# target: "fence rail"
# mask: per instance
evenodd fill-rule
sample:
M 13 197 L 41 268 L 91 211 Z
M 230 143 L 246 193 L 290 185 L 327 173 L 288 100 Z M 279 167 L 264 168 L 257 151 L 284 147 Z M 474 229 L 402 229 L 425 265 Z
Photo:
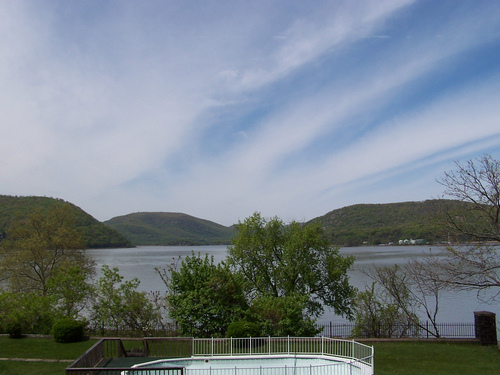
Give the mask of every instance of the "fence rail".
M 334 367 L 339 374 L 350 374 L 354 368 L 363 374 L 373 374 L 373 347 L 350 340 L 335 339 L 323 337 L 313 337 L 309 338 L 297 337 L 267 337 L 263 338 L 203 339 L 185 338 L 181 339 L 171 338 L 144 338 L 145 357 L 156 357 L 171 358 L 180 355 L 188 357 L 212 357 L 233 356 L 245 357 L 275 355 L 292 355 L 296 357 L 300 355 L 318 355 L 336 357 L 339 362 L 330 365 L 302 367 L 298 366 L 280 367 L 279 375 L 287 375 L 291 371 L 290 375 L 321 375 L 326 374 Z M 132 374 L 139 373 L 143 375 L 161 374 L 166 375 L 187 375 L 186 369 L 179 367 L 134 368 L 128 367 L 107 367 L 110 358 L 126 357 L 127 354 L 120 339 L 101 339 L 83 355 L 72 364 L 66 368 L 66 375 L 100 374 L 105 375 Z M 210 368 L 210 374 L 202 372 L 206 370 L 191 370 L 190 375 L 256 375 L 255 370 L 241 367 L 228 369 Z M 261 365 L 259 375 L 275 375 L 277 368 L 267 371 L 265 367 Z M 181 351 L 176 351 L 175 347 L 184 347 Z
M 361 334 L 353 335 L 355 323 L 337 323 L 331 322 L 318 324 L 315 326 L 321 330 L 317 337 L 322 336 L 336 338 L 376 338 L 380 337 L 397 338 L 405 337 L 408 338 L 432 338 L 436 337 L 449 338 L 475 338 L 474 322 L 442 323 L 437 323 L 437 332 L 429 321 L 421 323 L 422 328 L 415 324 L 411 324 L 403 326 L 395 325 L 380 326 L 370 330 L 364 330 Z M 113 331 L 108 332 L 110 336 L 117 337 L 179 337 L 179 332 L 175 325 L 171 325 L 171 330 L 165 330 L 159 329 L 145 332 L 129 330 Z M 89 333 L 99 335 L 99 332 L 95 332 L 91 330 Z M 275 335 L 280 336 L 279 331 Z
M 336 339 L 321 337 L 304 338 L 300 337 L 264 337 L 262 338 L 226 338 L 194 339 L 192 340 L 193 347 L 192 352 L 194 356 L 243 356 L 280 354 L 287 355 L 308 354 L 332 356 L 346 358 L 372 365 L 373 355 L 373 347 L 350 340 Z
M 350 337 L 363 338 L 381 338 L 385 337 L 390 338 L 433 338 L 437 337 L 448 338 L 475 338 L 476 336 L 474 323 L 437 323 L 435 328 L 429 321 L 421 323 L 420 327 L 418 324 L 398 325 L 386 325 L 371 327 L 371 329 L 361 330 L 354 336 L 355 328 L 355 323 L 333 323 L 319 324 L 318 327 L 323 329 L 321 333 L 323 336 L 330 337 L 346 338 Z
M 95 368 L 75 368 L 70 370 L 66 369 L 66 374 L 69 375 L 184 375 L 186 370 L 182 367 L 166 367 L 144 368 L 139 369 L 130 367 L 97 367 Z

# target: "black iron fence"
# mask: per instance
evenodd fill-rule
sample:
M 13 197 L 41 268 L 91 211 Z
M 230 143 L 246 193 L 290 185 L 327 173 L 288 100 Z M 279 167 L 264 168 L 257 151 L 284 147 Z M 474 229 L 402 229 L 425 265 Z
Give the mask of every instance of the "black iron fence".
M 351 338 L 349 337 L 364 338 L 434 338 L 438 337 L 447 338 L 476 338 L 474 323 L 437 323 L 435 326 L 428 322 L 415 323 L 403 325 L 388 325 L 384 326 L 380 325 L 366 329 L 361 329 L 355 330 L 355 323 L 335 323 L 317 324 L 323 331 L 318 335 L 328 337 Z
M 322 330 L 316 336 L 339 338 L 433 338 L 439 337 L 446 338 L 476 338 L 475 331 L 474 322 L 450 323 L 438 323 L 434 326 L 428 322 L 412 323 L 404 325 L 393 324 L 382 326 L 370 327 L 366 329 L 355 329 L 355 323 L 335 323 L 333 322 L 318 324 L 317 327 Z M 172 325 L 171 330 L 157 329 L 152 329 L 148 331 L 117 330 L 109 330 L 108 334 L 102 331 L 96 332 L 90 331 L 88 334 L 98 336 L 127 337 L 180 337 L 178 328 Z M 287 335 L 277 332 L 277 335 Z

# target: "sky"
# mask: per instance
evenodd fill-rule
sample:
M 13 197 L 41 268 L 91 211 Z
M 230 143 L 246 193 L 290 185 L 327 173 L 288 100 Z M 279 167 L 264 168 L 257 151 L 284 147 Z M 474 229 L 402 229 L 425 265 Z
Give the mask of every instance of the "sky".
M 216 0 L 138 1 L 0 1 L 0 194 L 22 196 L 46 196 L 70 201 L 101 221 L 135 212 L 180 212 L 229 226 L 257 212 L 288 221 L 306 221 L 343 207 L 363 203 L 390 203 L 441 198 L 444 188 L 436 181 L 460 163 L 488 154 L 500 160 L 500 1 L 335 0 L 306 2 L 301 0 L 229 1 Z

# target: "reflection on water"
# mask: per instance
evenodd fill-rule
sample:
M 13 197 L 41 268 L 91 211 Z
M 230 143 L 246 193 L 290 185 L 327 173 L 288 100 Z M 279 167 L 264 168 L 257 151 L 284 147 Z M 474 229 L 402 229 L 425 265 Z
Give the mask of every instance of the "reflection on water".
M 165 268 L 169 265 L 176 262 L 179 256 L 184 257 L 191 254 L 191 252 L 213 255 L 215 263 L 224 260 L 227 254 L 227 246 L 144 246 L 135 248 L 113 249 L 97 249 L 87 250 L 87 253 L 97 262 L 98 272 L 103 264 L 118 268 L 125 279 L 138 278 L 141 282 L 140 289 L 146 291 L 156 291 L 165 292 L 166 288 L 161 279 L 155 272 L 155 268 Z M 399 264 L 405 264 L 409 259 L 421 257 L 425 252 L 438 253 L 438 248 L 422 246 L 375 246 L 369 247 L 341 248 L 341 253 L 345 255 L 355 255 L 356 261 L 349 273 L 351 284 L 362 290 L 371 283 L 371 279 L 362 272 L 369 267 Z M 495 312 L 500 318 L 500 303 L 490 304 L 482 302 L 477 298 L 476 292 L 461 292 L 443 293 L 440 299 L 440 306 L 438 320 L 442 322 L 473 322 L 473 312 L 485 310 Z M 343 318 L 335 316 L 334 312 L 326 311 L 324 316 L 317 320 L 321 323 L 332 321 L 337 322 L 345 322 Z

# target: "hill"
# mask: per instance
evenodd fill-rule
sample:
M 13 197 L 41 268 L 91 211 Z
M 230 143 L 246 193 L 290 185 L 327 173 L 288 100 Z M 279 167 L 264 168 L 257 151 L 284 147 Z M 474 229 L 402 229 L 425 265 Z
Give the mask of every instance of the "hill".
M 398 244 L 399 240 L 410 239 L 424 239 L 426 243 L 436 243 L 446 240 L 446 235 L 442 233 L 442 229 L 437 222 L 432 218 L 438 206 L 440 210 L 444 208 L 449 209 L 456 208 L 459 202 L 451 200 L 428 200 L 421 202 L 410 202 L 383 204 L 358 204 L 331 211 L 324 215 L 313 219 L 308 223 L 319 221 L 323 224 L 326 237 L 335 245 L 344 246 L 374 245 L 391 243 Z
M 185 245 L 210 245 L 229 244 L 235 233 L 234 227 L 227 227 L 205 220 L 181 213 L 153 212 L 139 212 L 113 218 L 103 223 L 132 241 L 135 245 L 162 245 L 166 246 Z
M 77 228 L 82 234 L 84 240 L 88 248 L 108 248 L 129 247 L 133 246 L 130 241 L 114 230 L 106 226 L 78 207 L 72 204 L 59 199 L 33 196 L 29 197 L 19 197 L 0 195 L 0 238 L 4 238 L 7 234 L 8 228 L 14 221 L 25 218 L 29 213 L 39 209 L 42 210 L 47 210 L 56 205 L 63 203 L 68 203 L 72 208 L 74 212 Z

